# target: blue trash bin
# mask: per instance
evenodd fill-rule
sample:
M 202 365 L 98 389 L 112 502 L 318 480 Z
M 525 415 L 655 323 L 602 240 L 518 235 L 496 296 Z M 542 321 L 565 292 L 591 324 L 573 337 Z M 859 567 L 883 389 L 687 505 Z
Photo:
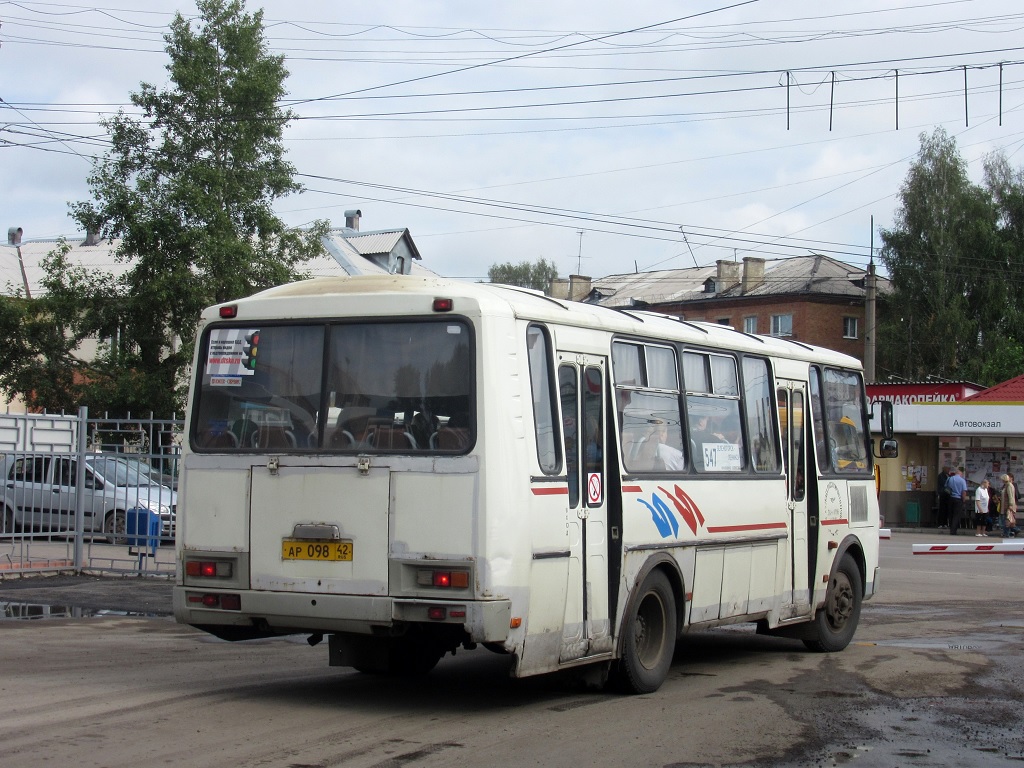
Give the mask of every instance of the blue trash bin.
M 126 534 L 128 547 L 149 550 L 150 554 L 155 555 L 156 549 L 159 545 L 161 530 L 161 521 L 158 514 L 148 509 L 142 508 L 133 508 L 126 511 Z

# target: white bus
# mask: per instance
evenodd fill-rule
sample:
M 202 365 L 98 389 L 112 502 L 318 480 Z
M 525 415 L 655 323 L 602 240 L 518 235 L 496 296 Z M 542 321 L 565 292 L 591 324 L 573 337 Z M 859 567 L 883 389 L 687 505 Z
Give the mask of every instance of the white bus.
M 862 604 L 878 587 L 878 514 L 866 401 L 859 361 L 825 349 L 650 313 L 556 300 L 519 288 L 397 275 L 318 279 L 281 286 L 204 312 L 198 338 L 178 493 L 176 619 L 230 640 L 305 633 L 313 645 L 328 635 L 329 664 L 395 674 L 428 672 L 445 653 L 478 645 L 513 656 L 512 674 L 520 677 L 581 666 L 631 693 L 656 690 L 667 676 L 678 636 L 690 630 L 753 621 L 760 631 L 800 637 L 812 649 L 837 652 L 851 642 Z M 880 448 L 894 456 L 890 438 Z

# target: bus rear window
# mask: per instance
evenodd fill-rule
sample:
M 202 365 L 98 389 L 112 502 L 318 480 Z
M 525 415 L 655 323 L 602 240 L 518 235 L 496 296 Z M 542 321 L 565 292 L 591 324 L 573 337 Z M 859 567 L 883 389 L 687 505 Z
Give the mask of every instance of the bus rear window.
M 196 397 L 192 445 L 197 450 L 224 451 L 379 452 L 465 452 L 472 444 L 470 409 L 473 377 L 469 327 L 451 319 L 441 322 L 272 325 L 210 329 L 204 338 Z

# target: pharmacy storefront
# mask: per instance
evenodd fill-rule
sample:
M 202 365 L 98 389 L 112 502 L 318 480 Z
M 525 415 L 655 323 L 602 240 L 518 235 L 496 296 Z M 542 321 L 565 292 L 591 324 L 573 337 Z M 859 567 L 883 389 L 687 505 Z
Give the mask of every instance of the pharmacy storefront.
M 972 489 L 985 477 L 996 478 L 1016 467 L 1024 473 L 1024 404 L 976 402 L 993 391 L 971 382 L 928 381 L 874 384 L 867 385 L 867 395 L 873 407 L 880 400 L 892 401 L 894 408 L 894 425 L 899 445 L 899 458 L 877 461 L 880 509 L 888 525 L 932 526 L 937 524 L 936 480 L 942 466 L 962 467 Z
M 1011 474 L 1018 479 L 1024 478 L 1024 403 L 955 402 L 894 404 L 894 428 L 901 448 L 898 459 L 880 460 L 880 505 L 888 525 L 936 525 L 936 478 L 943 466 L 960 468 L 972 491 L 983 479 L 989 479 L 995 488 L 1001 487 L 1000 475 Z

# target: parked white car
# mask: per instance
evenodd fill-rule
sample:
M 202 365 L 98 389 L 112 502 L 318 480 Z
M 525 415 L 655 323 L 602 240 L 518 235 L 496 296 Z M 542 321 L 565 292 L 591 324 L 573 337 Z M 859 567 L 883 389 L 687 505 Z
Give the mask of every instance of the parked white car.
M 0 455 L 0 476 L 3 480 L 3 512 L 1 520 L 3 532 L 39 530 L 44 531 L 73 531 L 77 496 L 76 485 L 77 457 L 73 455 L 45 453 L 9 453 Z M 112 544 L 126 542 L 126 523 L 129 510 L 146 509 L 160 516 L 161 538 L 174 538 L 176 493 L 169 488 L 156 483 L 137 459 L 116 454 L 95 454 L 85 458 L 84 507 L 84 531 L 104 533 Z

